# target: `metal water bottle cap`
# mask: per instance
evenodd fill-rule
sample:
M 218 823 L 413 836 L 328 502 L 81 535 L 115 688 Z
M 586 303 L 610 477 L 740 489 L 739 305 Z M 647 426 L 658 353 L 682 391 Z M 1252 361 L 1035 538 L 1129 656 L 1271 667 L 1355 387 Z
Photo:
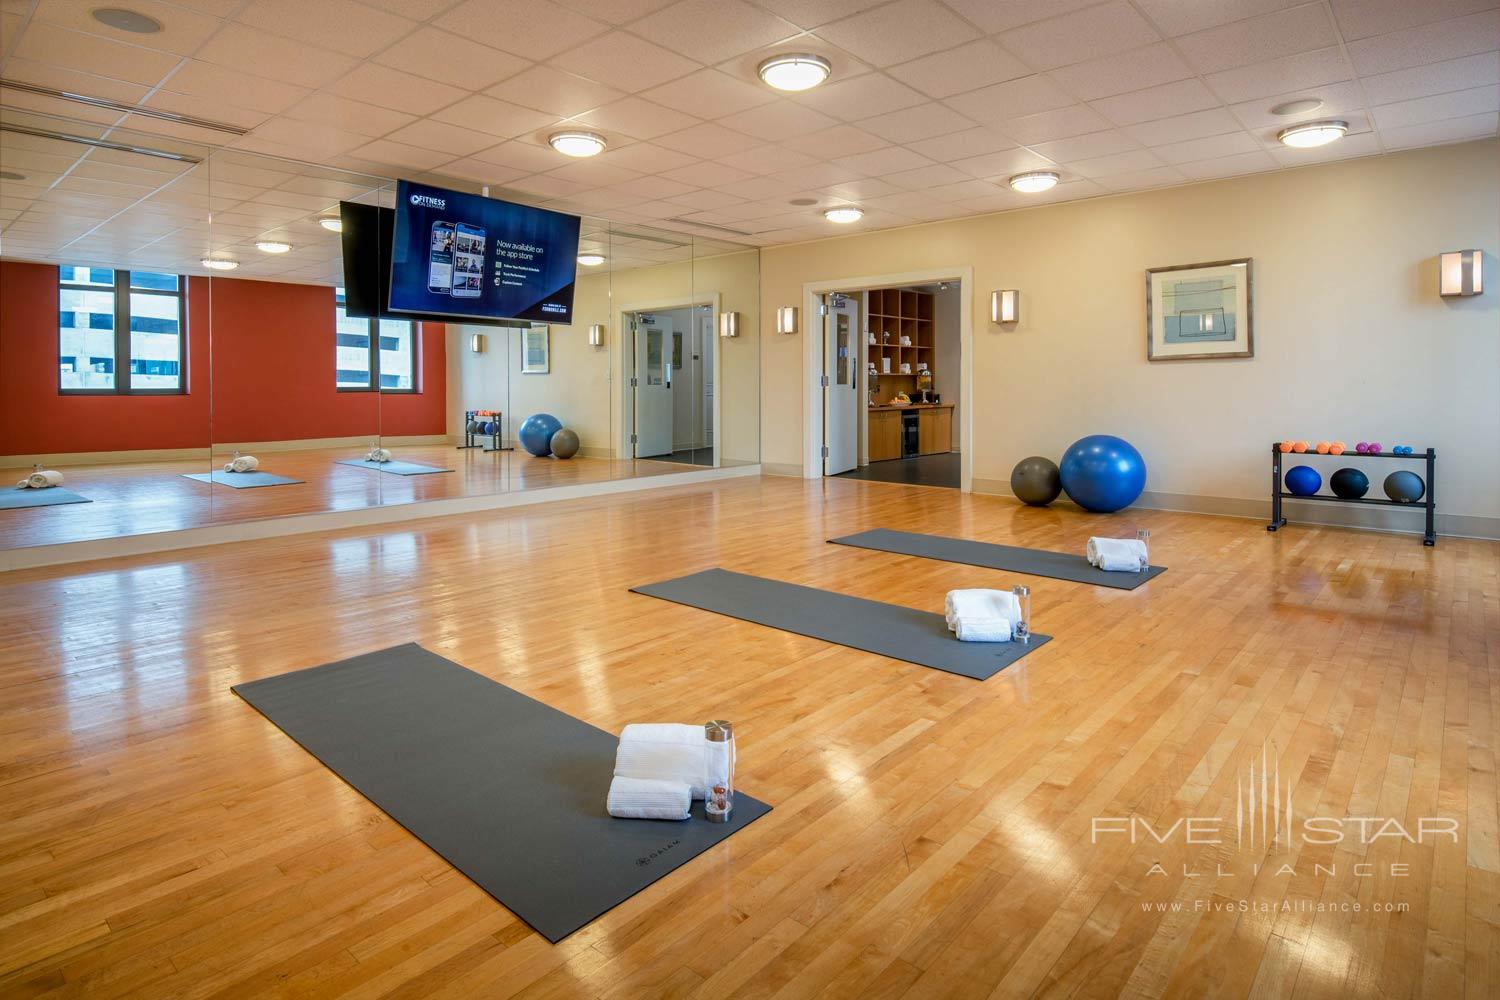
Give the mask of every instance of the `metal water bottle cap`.
M 733 739 L 732 722 L 725 720 L 710 720 L 704 724 L 706 741 L 712 742 L 727 743 Z

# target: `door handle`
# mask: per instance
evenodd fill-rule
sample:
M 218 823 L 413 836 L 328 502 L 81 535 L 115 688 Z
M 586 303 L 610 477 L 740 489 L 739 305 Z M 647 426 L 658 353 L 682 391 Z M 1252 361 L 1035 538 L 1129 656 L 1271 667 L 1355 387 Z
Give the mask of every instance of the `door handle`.
M 665 388 L 672 388 L 672 364 L 668 362 L 664 365 L 665 375 Z

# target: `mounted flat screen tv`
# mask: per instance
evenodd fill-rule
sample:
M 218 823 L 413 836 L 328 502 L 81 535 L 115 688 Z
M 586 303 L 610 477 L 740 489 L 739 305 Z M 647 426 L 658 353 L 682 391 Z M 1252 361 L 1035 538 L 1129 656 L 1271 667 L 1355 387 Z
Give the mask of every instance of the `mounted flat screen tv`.
M 400 180 L 398 186 L 391 251 L 388 308 L 391 313 L 436 315 L 454 319 L 486 321 L 509 319 L 568 325 L 572 320 L 580 217 Z

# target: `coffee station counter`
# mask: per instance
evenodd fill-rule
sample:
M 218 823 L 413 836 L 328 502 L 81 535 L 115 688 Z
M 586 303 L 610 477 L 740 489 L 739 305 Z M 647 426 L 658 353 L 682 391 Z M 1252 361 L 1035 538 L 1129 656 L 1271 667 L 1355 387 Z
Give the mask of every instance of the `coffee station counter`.
M 905 405 L 880 404 L 868 406 L 868 458 L 871 462 L 948 452 L 952 450 L 953 404 L 935 403 L 913 403 Z

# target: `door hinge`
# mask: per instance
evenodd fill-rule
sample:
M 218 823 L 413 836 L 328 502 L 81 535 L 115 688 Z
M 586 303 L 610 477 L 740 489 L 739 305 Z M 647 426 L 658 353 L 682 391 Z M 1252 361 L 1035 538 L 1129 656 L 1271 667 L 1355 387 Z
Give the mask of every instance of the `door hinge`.
M 638 381 L 636 377 L 631 377 L 630 383 L 631 388 L 638 387 Z
M 829 376 L 825 375 L 820 376 L 820 386 L 827 389 L 830 385 L 830 381 Z
M 630 444 L 638 444 L 638 439 L 637 434 L 633 433 L 630 436 Z
M 819 313 L 820 317 L 827 317 L 829 310 L 827 303 L 820 303 L 819 308 Z
M 825 459 L 829 457 L 829 450 L 828 446 L 824 445 L 821 449 L 821 456 Z

